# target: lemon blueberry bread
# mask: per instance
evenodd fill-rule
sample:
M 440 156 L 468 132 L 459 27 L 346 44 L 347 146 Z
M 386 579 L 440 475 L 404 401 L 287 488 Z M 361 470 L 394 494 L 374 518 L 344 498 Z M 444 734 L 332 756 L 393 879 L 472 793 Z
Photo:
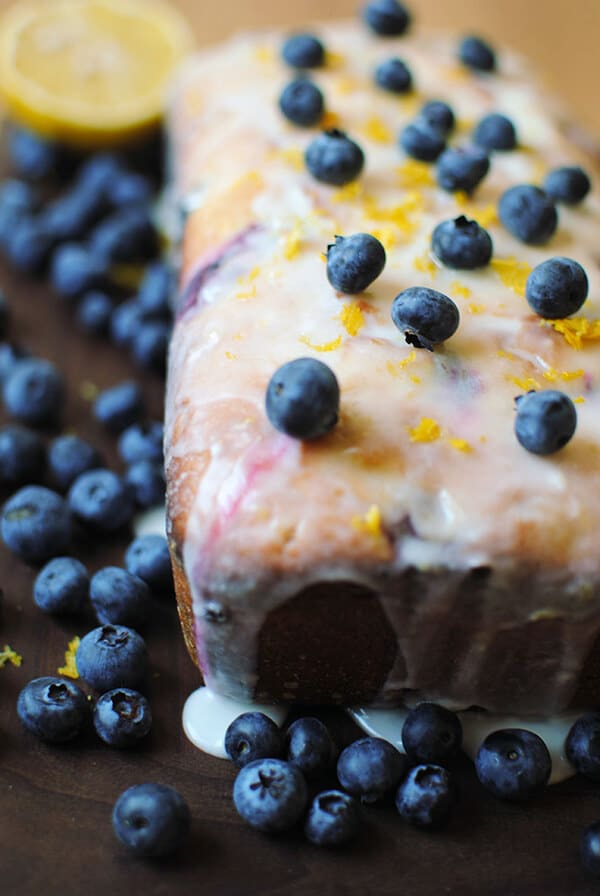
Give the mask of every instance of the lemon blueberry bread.
M 449 705 L 550 714 L 586 698 L 595 687 L 600 625 L 600 565 L 597 542 L 600 519 L 600 274 L 598 260 L 600 197 L 590 186 L 594 161 L 570 140 L 567 126 L 521 59 L 472 37 L 464 41 L 411 27 L 399 4 L 378 0 L 362 22 L 323 25 L 291 40 L 278 31 L 242 36 L 192 59 L 174 89 L 170 120 L 174 195 L 186 215 L 181 246 L 180 288 L 169 362 L 166 427 L 168 530 L 184 637 L 209 686 L 232 698 L 395 705 L 426 698 Z

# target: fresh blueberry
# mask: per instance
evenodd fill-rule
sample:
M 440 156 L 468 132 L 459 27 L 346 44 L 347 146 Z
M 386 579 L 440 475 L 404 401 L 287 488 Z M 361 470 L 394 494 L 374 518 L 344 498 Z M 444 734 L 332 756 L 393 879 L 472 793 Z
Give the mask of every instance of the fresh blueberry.
M 234 783 L 233 799 L 236 810 L 243 819 L 254 828 L 267 832 L 279 832 L 289 829 L 295 825 L 304 812 L 307 801 L 307 788 L 301 772 L 293 765 L 276 758 L 261 758 L 249 763 L 240 769 Z
M 0 484 L 15 486 L 39 481 L 43 474 L 46 461 L 46 451 L 42 439 L 35 433 L 28 429 L 17 424 L 8 424 L 0 428 Z
M 348 294 L 354 294 L 359 293 L 368 288 L 371 284 L 383 271 L 386 261 L 385 249 L 378 239 L 367 233 L 357 233 L 348 237 L 336 236 L 334 243 L 327 246 L 327 276 L 330 283 L 336 290 Z
M 489 72 L 495 70 L 496 66 L 496 58 L 495 53 L 491 46 L 481 38 L 474 36 L 467 36 L 460 43 L 458 52 L 459 60 L 466 66 L 471 69 L 478 71 Z
M 572 726 L 567 736 L 565 744 L 565 752 L 568 760 L 579 773 L 596 782 L 600 782 L 600 711 L 590 711 L 581 716 Z
M 456 755 L 462 744 L 462 727 L 459 717 L 453 712 L 437 704 L 424 702 L 409 711 L 402 728 L 402 739 L 403 745 L 411 761 L 422 763 L 442 763 Z
M 312 358 L 299 358 L 282 365 L 272 376 L 267 388 L 266 399 L 266 410 L 268 418 L 275 428 L 295 438 L 306 440 L 315 439 L 329 432 L 337 424 L 339 405 L 339 386 L 333 371 L 324 363 Z
M 319 39 L 312 34 L 306 33 L 299 33 L 290 36 L 284 43 L 281 51 L 283 60 L 290 66 L 297 69 L 303 69 L 319 67 L 323 65 L 325 61 L 325 51 L 323 45 Z
M 452 108 L 446 103 L 439 100 L 432 100 L 424 104 L 420 111 L 419 116 L 421 119 L 427 122 L 429 126 L 436 129 L 445 135 L 451 134 L 455 126 L 455 118 Z
M 318 123 L 322 117 L 324 110 L 324 101 L 322 92 L 313 82 L 306 78 L 300 76 L 285 86 L 279 98 L 279 106 L 284 116 L 295 125 L 309 127 Z
M 47 231 L 55 243 L 81 240 L 102 213 L 104 208 L 104 203 L 103 199 L 90 191 L 79 188 L 61 196 L 48 205 L 41 215 L 41 219 Z
M 146 583 L 152 592 L 157 594 L 173 592 L 173 576 L 170 555 L 166 538 L 162 535 L 156 534 L 148 534 L 139 536 L 132 541 L 126 550 L 125 559 L 125 567 L 131 574 L 140 578 Z
M 532 309 L 543 318 L 558 319 L 570 316 L 580 309 L 587 297 L 589 285 L 586 273 L 582 266 L 574 260 L 564 257 L 558 256 L 540 263 L 529 275 L 526 286 L 526 298 Z
M 135 206 L 114 212 L 103 220 L 91 234 L 91 251 L 94 257 L 106 264 L 143 261 L 155 255 L 158 249 L 158 236 L 149 212 L 145 207 Z
M 5 215 L 9 216 L 12 225 L 17 218 L 23 216 L 31 216 L 39 209 L 39 197 L 37 191 L 29 184 L 21 180 L 15 178 L 11 178 L 3 181 L 0 187 L 0 218 Z
M 65 391 L 62 376 L 53 364 L 44 359 L 30 358 L 17 362 L 3 384 L 3 400 L 8 413 L 16 419 L 32 426 L 57 425 L 64 405 Z
M 481 148 L 468 146 L 462 147 L 451 147 L 447 149 L 440 155 L 437 165 L 437 179 L 439 186 L 450 192 L 463 191 L 470 193 L 476 188 L 489 172 L 490 164 L 489 157 Z
M 89 594 L 89 576 L 85 567 L 80 561 L 72 557 L 65 556 L 52 559 L 43 567 L 35 579 L 33 591 L 34 600 L 37 606 L 46 613 L 57 614 L 70 614 L 79 613 L 83 608 Z
M 146 675 L 148 662 L 146 644 L 142 637 L 132 629 L 124 626 L 103 625 L 87 633 L 81 640 L 76 653 L 76 666 L 81 678 L 97 691 L 104 692 L 120 687 L 128 687 L 135 688 L 142 684 Z
M 574 403 L 566 394 L 556 390 L 544 390 L 537 392 L 533 391 L 517 398 L 517 409 L 515 421 L 515 434 L 520 444 L 530 452 L 541 455 L 549 455 L 559 450 L 566 445 L 575 433 L 577 422 L 577 413 Z
M 93 335 L 103 335 L 108 332 L 114 307 L 112 299 L 106 293 L 96 290 L 87 293 L 81 298 L 76 313 L 77 321 L 86 332 Z
M 87 471 L 101 466 L 101 458 L 97 449 L 85 440 L 75 434 L 66 434 L 58 437 L 51 442 L 48 451 L 48 466 L 53 483 L 58 490 L 66 492 L 78 476 Z
M 403 819 L 418 827 L 425 828 L 435 828 L 441 826 L 447 820 L 456 798 L 455 785 L 449 772 L 443 767 L 433 764 L 420 764 L 410 769 L 407 775 L 400 785 L 396 795 L 396 808 Z
M 40 272 L 48 260 L 53 246 L 53 241 L 42 219 L 31 217 L 21 217 L 14 220 L 11 228 L 6 234 L 4 245 L 10 261 L 19 271 L 30 274 L 36 274 Z
M 107 192 L 110 205 L 115 209 L 120 209 L 136 205 L 146 205 L 151 201 L 153 192 L 151 183 L 148 178 L 137 172 L 123 171 L 109 182 Z
M 97 700 L 93 713 L 93 722 L 95 730 L 101 739 L 110 746 L 120 748 L 131 747 L 148 734 L 152 725 L 152 716 L 149 702 L 140 692 L 127 688 L 117 688 L 102 694 Z
M 72 523 L 69 507 L 60 495 L 42 486 L 28 485 L 16 492 L 4 505 L 0 525 L 0 530 L 3 540 L 9 549 L 28 563 L 37 564 L 63 553 L 69 548 L 72 532 Z
M 596 877 L 600 877 L 600 821 L 596 821 L 584 829 L 580 839 L 580 854 L 583 866 L 590 873 Z
M 429 124 L 427 120 L 421 118 L 405 126 L 400 135 L 400 144 L 403 150 L 411 157 L 424 162 L 434 162 L 445 149 L 446 141 L 445 134 Z
M 431 244 L 434 254 L 441 260 L 444 265 L 453 269 L 471 270 L 487 266 L 492 256 L 493 246 L 491 238 L 486 230 L 479 225 L 477 221 L 468 219 L 462 215 L 457 218 L 440 223 L 433 231 Z
M 309 807 L 304 829 L 307 839 L 315 845 L 328 847 L 341 845 L 354 838 L 358 832 L 361 821 L 360 803 L 351 796 L 338 790 L 329 790 L 320 793 L 315 797 Z
M 485 788 L 497 797 L 509 800 L 525 799 L 533 795 L 547 784 L 551 771 L 552 761 L 546 745 L 535 733 L 522 729 L 502 729 L 488 735 L 480 746 L 475 759 L 475 767 L 478 778 Z
M 318 181 L 337 186 L 342 186 L 353 181 L 359 177 L 364 165 L 364 154 L 361 148 L 343 132 L 337 129 L 332 129 L 323 132 L 310 143 L 305 154 L 305 160 L 308 170 Z
M 404 94 L 411 91 L 413 84 L 412 76 L 411 72 L 405 63 L 398 57 L 393 57 L 383 61 L 377 67 L 375 73 L 375 81 L 377 85 L 391 92 L 398 94 Z
M 363 19 L 373 32 L 381 36 L 398 36 L 404 34 L 411 22 L 411 17 L 406 7 L 397 0 L 372 0 L 363 10 Z
M 554 204 L 544 191 L 534 185 L 516 185 L 505 191 L 499 201 L 498 210 L 500 219 L 505 228 L 514 236 L 525 243 L 537 245 L 546 243 L 552 236 L 556 229 L 558 221 L 558 215 Z
M 138 421 L 144 412 L 144 402 L 142 390 L 138 383 L 132 380 L 126 380 L 101 392 L 94 401 L 92 410 L 94 417 L 110 431 L 114 433 L 120 433 L 129 426 Z
M 77 174 L 76 188 L 92 193 L 98 196 L 107 197 L 112 184 L 123 172 L 123 166 L 121 160 L 116 156 L 110 153 L 98 153 L 89 157 L 81 166 Z
M 391 316 L 396 327 L 404 333 L 406 342 L 416 347 L 431 350 L 433 345 L 443 342 L 451 337 L 458 327 L 460 319 L 459 310 L 451 298 L 435 290 L 424 287 L 411 287 L 404 290 L 396 296 L 392 303 Z
M 263 758 L 277 758 L 282 755 L 284 741 L 282 732 L 275 722 L 263 713 L 254 711 L 243 713 L 231 722 L 226 731 L 224 744 L 226 753 L 238 768 L 242 768 L 250 763 Z
M 571 205 L 577 204 L 585 198 L 591 189 L 590 178 L 584 170 L 577 166 L 565 166 L 550 171 L 543 184 L 543 188 L 553 201 Z
M 159 506 L 165 502 L 165 478 L 162 464 L 146 460 L 139 460 L 129 466 L 124 475 L 124 480 L 137 506 L 145 509 Z
M 176 288 L 176 281 L 171 267 L 162 261 L 157 261 L 148 266 L 140 285 L 137 297 L 137 301 L 145 313 L 168 317 L 171 313 L 171 301 Z
M 52 258 L 50 275 L 52 286 L 58 294 L 68 299 L 75 298 L 88 291 L 100 287 L 106 282 L 108 274 L 108 268 L 103 258 L 99 257 L 90 247 L 76 243 L 65 243 L 56 249 Z
M 11 314 L 9 304 L 5 293 L 0 289 L 0 339 L 6 336 L 9 326 Z
M 89 714 L 88 701 L 82 690 L 74 682 L 55 677 L 46 676 L 30 680 L 21 691 L 17 703 L 17 711 L 20 721 L 32 734 L 49 743 L 59 743 L 71 740 L 79 734 L 88 718 Z
M 145 319 L 145 312 L 137 298 L 133 298 L 123 302 L 114 309 L 112 313 L 109 326 L 111 339 L 115 345 L 123 347 L 130 347 L 138 330 L 141 326 Z
M 406 768 L 406 757 L 387 741 L 374 737 L 365 737 L 354 742 L 344 749 L 340 755 L 337 764 L 337 775 L 342 788 L 366 803 L 371 803 L 383 798 L 385 794 L 397 786 Z
M 119 437 L 118 446 L 119 453 L 124 462 L 129 465 L 141 460 L 148 460 L 160 463 L 163 459 L 163 444 L 164 428 L 161 421 L 156 420 L 145 423 L 135 423 L 125 429 Z
M 126 625 L 138 628 L 144 624 L 148 617 L 150 609 L 150 590 L 144 581 L 126 570 L 115 566 L 107 566 L 97 571 L 91 578 L 89 593 L 91 602 L 98 620 L 101 624 Z
M 171 333 L 171 324 L 161 320 L 143 321 L 133 334 L 131 342 L 131 350 L 134 358 L 140 366 L 148 370 L 153 370 L 160 374 L 164 373 L 166 366 L 167 351 Z
M 134 501 L 128 487 L 118 475 L 107 469 L 100 468 L 87 471 L 78 476 L 70 487 L 67 498 L 69 506 L 75 517 L 88 528 L 101 532 L 112 532 L 130 523 L 134 510 Z
M 17 363 L 29 356 L 27 352 L 19 346 L 9 342 L 0 342 L 0 385 L 4 384 L 10 373 L 12 373 Z
M 37 181 L 55 176 L 59 173 L 61 152 L 57 144 L 44 139 L 31 131 L 13 127 L 9 133 L 8 144 L 8 149 L 11 165 L 17 174 L 28 180 Z
M 484 117 L 478 124 L 475 129 L 473 136 L 473 142 L 486 150 L 508 151 L 515 148 L 517 144 L 517 137 L 515 128 L 513 122 L 506 116 L 496 113 L 492 113 Z
M 179 849 L 189 834 L 191 819 L 189 808 L 182 796 L 174 788 L 154 783 L 146 783 L 130 787 L 120 795 L 113 808 L 112 821 L 116 836 L 133 854 L 144 857 L 157 858 L 171 855 Z
M 336 747 L 326 726 L 319 719 L 312 717 L 303 717 L 294 721 L 287 729 L 285 740 L 287 751 L 287 759 L 298 767 L 307 779 L 318 778 L 331 768 L 336 754 Z

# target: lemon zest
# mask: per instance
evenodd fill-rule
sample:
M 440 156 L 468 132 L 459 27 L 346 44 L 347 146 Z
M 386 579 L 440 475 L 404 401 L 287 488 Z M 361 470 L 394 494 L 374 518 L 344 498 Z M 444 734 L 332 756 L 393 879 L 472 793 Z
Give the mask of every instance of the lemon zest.
M 395 362 L 388 360 L 386 364 L 387 369 L 393 376 L 397 376 L 399 372 L 415 361 L 417 356 L 416 351 L 413 349 L 405 359 Z
M 302 151 L 297 147 L 288 147 L 278 151 L 278 156 L 286 163 L 297 170 L 302 170 L 304 166 L 304 157 Z
M 0 651 L 0 668 L 2 668 L 8 663 L 16 667 L 20 667 L 22 663 L 22 656 L 15 651 L 8 645 L 5 645 Z
M 334 92 L 340 95 L 347 95 L 352 93 L 357 89 L 358 83 L 355 79 L 345 76 L 337 79 L 333 87 L 333 92 Z
M 275 57 L 275 53 L 273 48 L 265 45 L 254 48 L 253 54 L 256 61 L 263 63 L 268 63 L 274 61 Z
M 395 169 L 398 177 L 400 186 L 405 187 L 423 187 L 434 186 L 435 181 L 431 172 L 431 165 L 414 159 L 409 159 Z
M 417 385 L 421 383 L 421 378 L 418 376 L 414 374 L 413 373 L 410 377 L 411 382 Z
M 346 61 L 345 56 L 338 52 L 334 51 L 326 50 L 325 57 L 325 65 L 329 68 L 338 68 L 344 65 Z
M 413 266 L 417 271 L 430 274 L 432 279 L 434 279 L 437 273 L 437 267 L 431 258 L 430 258 L 426 252 L 424 255 L 415 257 L 413 260 Z
M 512 361 L 516 360 L 516 355 L 501 349 L 496 352 L 497 357 Z
M 469 298 L 471 295 L 471 289 L 460 283 L 459 281 L 455 280 L 450 286 L 450 291 L 455 296 L 463 298 Z
M 382 243 L 386 251 L 392 248 L 396 244 L 397 240 L 396 234 L 392 227 L 384 227 L 386 226 L 378 228 L 371 228 L 371 234 Z
M 393 135 L 385 123 L 379 118 L 375 116 L 371 116 L 362 128 L 364 135 L 376 142 L 383 143 L 392 143 Z
M 76 636 L 68 642 L 68 647 L 64 654 L 65 662 L 64 666 L 57 669 L 57 673 L 66 677 L 77 679 L 80 677 L 76 665 L 76 655 L 80 642 L 79 636 Z
M 423 195 L 418 191 L 410 191 L 399 205 L 388 207 L 380 206 L 372 197 L 366 196 L 364 202 L 364 209 L 366 216 L 374 220 L 393 224 L 404 233 L 408 235 L 412 233 L 417 229 L 419 220 L 424 207 Z
M 584 341 L 595 341 L 600 339 L 600 320 L 589 320 L 586 318 L 568 318 L 564 319 L 541 321 L 545 324 L 548 324 L 557 332 L 561 334 L 569 345 L 577 350 L 582 350 Z
M 472 447 L 468 441 L 462 438 L 454 437 L 449 437 L 448 442 L 452 448 L 453 448 L 464 453 L 468 453 L 472 451 Z
M 336 190 L 332 195 L 333 201 L 338 202 L 350 201 L 362 197 L 363 187 L 361 183 L 357 181 L 354 181 Z
M 318 352 L 327 352 L 335 350 L 339 348 L 342 342 L 342 336 L 340 335 L 335 339 L 325 343 L 318 344 L 314 343 L 306 336 L 302 335 L 298 339 L 308 347 Z
M 356 336 L 365 324 L 365 318 L 361 306 L 359 302 L 351 302 L 344 305 L 338 317 L 347 332 L 350 336 Z
M 440 438 L 441 432 L 441 428 L 435 419 L 423 417 L 416 426 L 408 429 L 411 442 L 420 442 L 425 443 L 435 441 Z
M 584 376 L 584 370 L 580 369 L 573 371 L 560 371 L 550 367 L 548 370 L 544 371 L 543 376 L 546 379 L 553 382 L 559 379 L 570 381 Z
M 253 298 L 256 296 L 257 292 L 256 284 L 252 284 L 251 289 L 244 291 L 240 291 L 235 294 L 235 298 L 238 300 L 245 300 L 249 298 Z
M 541 388 L 539 382 L 532 377 L 520 377 L 509 375 L 507 375 L 506 379 L 524 391 L 537 390 Z
M 479 314 L 485 312 L 486 308 L 484 304 L 473 303 L 469 303 L 467 307 L 468 312 L 472 314 Z
M 229 351 L 225 351 L 225 355 L 227 359 L 232 360 L 237 360 L 237 356 L 233 353 Z
M 326 110 L 323 115 L 320 122 L 320 126 L 322 130 L 327 130 L 338 127 L 340 123 L 340 116 L 336 113 L 330 110 Z
M 364 516 L 356 515 L 352 516 L 352 527 L 358 531 L 369 535 L 375 538 L 381 538 L 383 534 L 381 522 L 381 514 L 379 506 L 373 503 Z
M 574 403 L 578 404 L 583 403 L 585 402 L 585 398 L 582 396 L 578 396 L 573 399 Z
M 296 222 L 290 232 L 284 237 L 283 244 L 283 254 L 286 259 L 291 260 L 298 254 L 302 241 L 302 230 L 300 222 Z
M 524 296 L 527 279 L 532 270 L 531 266 L 525 262 L 521 262 L 512 256 L 505 258 L 492 258 L 490 263 L 491 267 L 495 270 L 504 285 L 514 291 L 519 295 Z

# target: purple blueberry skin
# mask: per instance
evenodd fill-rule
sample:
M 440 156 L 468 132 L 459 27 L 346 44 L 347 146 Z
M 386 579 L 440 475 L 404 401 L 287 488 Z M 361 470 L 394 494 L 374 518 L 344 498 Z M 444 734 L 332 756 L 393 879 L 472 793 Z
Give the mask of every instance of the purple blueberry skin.
M 335 847 L 343 844 L 354 838 L 358 832 L 361 822 L 361 811 L 359 802 L 349 795 L 338 790 L 329 790 L 318 794 L 313 800 L 309 808 L 304 830 L 306 838 L 317 846 Z
M 258 759 L 269 758 L 277 758 L 282 755 L 284 742 L 283 734 L 278 726 L 267 716 L 260 712 L 246 712 L 234 719 L 227 729 L 225 736 L 225 749 L 228 756 L 239 769 Z
M 33 564 L 43 563 L 52 557 L 66 553 L 71 542 L 72 530 L 72 520 L 68 505 L 60 495 L 44 487 L 32 485 L 23 487 L 12 496 L 4 506 L 0 523 L 0 532 L 4 542 L 10 550 L 26 562 Z
M 52 363 L 43 359 L 35 358 L 27 358 L 16 363 L 3 384 L 3 398 L 6 409 L 11 416 L 19 421 L 35 427 L 55 426 L 59 421 L 65 398 L 65 389 L 63 377 Z
M 365 803 L 376 802 L 397 786 L 405 771 L 407 762 L 405 755 L 400 753 L 392 744 L 380 738 L 368 737 L 355 741 L 341 752 L 337 765 L 337 775 L 342 788 Z
M 146 582 L 153 593 L 172 595 L 174 590 L 172 566 L 167 540 L 164 536 L 156 534 L 147 534 L 135 538 L 128 547 L 125 556 L 125 565 L 128 571 Z
M 556 230 L 558 222 L 558 217 L 556 209 L 551 199 L 539 187 L 527 184 L 512 186 L 504 192 L 498 203 L 498 210 L 501 223 L 515 237 L 526 244 L 537 245 L 545 244 L 552 237 Z
M 332 767 L 336 753 L 336 747 L 326 726 L 319 719 L 312 717 L 303 717 L 294 721 L 287 730 L 285 738 L 287 750 L 287 759 L 299 768 L 308 780 L 316 778 L 325 773 Z
M 190 811 L 183 797 L 171 787 L 153 783 L 145 783 L 130 787 L 121 794 L 115 803 L 112 814 L 113 828 L 118 839 L 135 854 L 143 857 L 158 858 L 173 854 L 183 843 L 189 832 L 191 824 Z
M 42 477 L 46 461 L 46 450 L 40 435 L 18 424 L 7 424 L 0 429 L 0 480 L 3 484 L 15 486 L 38 481 Z
M 92 530 L 103 532 L 113 532 L 130 522 L 134 511 L 134 500 L 129 488 L 117 474 L 106 469 L 96 469 L 84 472 L 74 481 L 68 493 L 67 500 L 72 512 L 82 524 Z
M 137 506 L 141 508 L 149 508 L 159 506 L 165 502 L 165 480 L 163 464 L 141 459 L 130 465 L 125 472 L 124 479 L 127 487 Z
M 82 611 L 89 593 L 89 576 L 85 566 L 78 560 L 72 557 L 65 556 L 52 559 L 40 571 L 34 583 L 34 600 L 37 606 L 45 612 L 56 614 L 74 614 Z
M 580 840 L 580 854 L 582 863 L 584 867 L 588 872 L 596 877 L 600 877 L 600 821 L 596 821 L 587 827 L 582 833 Z
M 87 698 L 80 688 L 72 682 L 59 678 L 47 676 L 31 680 L 20 692 L 17 703 L 17 713 L 24 726 L 37 737 L 49 743 L 61 743 L 71 740 L 79 734 L 89 716 L 89 708 Z
M 120 748 L 126 748 L 135 745 L 150 732 L 152 724 L 152 715 L 150 705 L 146 697 L 137 691 L 127 688 L 118 688 L 102 694 L 98 699 L 94 708 L 93 717 L 94 727 L 99 737 L 110 746 Z
M 142 391 L 139 384 L 132 380 L 121 381 L 116 385 L 101 392 L 95 400 L 92 409 L 94 417 L 112 433 L 119 434 L 128 427 L 139 421 L 144 411 L 144 400 Z
M 569 396 L 557 390 L 542 390 L 538 392 L 532 391 L 517 398 L 517 411 L 515 419 L 515 433 L 519 442 L 526 450 L 539 455 L 549 455 L 563 448 L 574 435 L 577 425 L 577 410 Z
M 600 783 L 600 711 L 591 711 L 581 716 L 573 725 L 568 733 L 565 745 L 565 750 L 567 758 L 577 771 L 596 783 Z
M 557 256 L 546 260 L 535 267 L 528 277 L 526 285 L 526 298 L 531 308 L 540 316 L 549 319 L 557 319 L 570 316 L 579 310 L 587 298 L 589 286 L 588 278 L 583 267 L 573 259 L 561 256 Z
M 120 687 L 137 688 L 143 684 L 146 675 L 148 661 L 146 644 L 142 637 L 132 629 L 122 626 L 104 625 L 89 632 L 82 638 L 76 653 L 76 665 L 81 678 L 97 691 L 104 692 Z
M 421 764 L 411 768 L 399 787 L 396 796 L 396 808 L 403 819 L 418 827 L 425 828 L 438 828 L 446 822 L 456 799 L 456 791 L 453 779 L 448 771 L 439 765 L 429 764 Z
M 462 744 L 462 725 L 458 716 L 453 712 L 443 707 L 433 703 L 421 703 L 409 712 L 402 728 L 402 739 L 404 748 L 411 760 L 421 763 L 441 763 L 456 755 Z
M 124 462 L 129 465 L 140 460 L 148 460 L 163 463 L 163 443 L 164 429 L 162 421 L 150 421 L 146 423 L 135 423 L 123 431 L 119 438 L 118 447 L 119 453 Z
M 50 445 L 48 451 L 48 466 L 55 487 L 62 491 L 66 491 L 80 474 L 101 466 L 101 458 L 97 449 L 85 440 L 74 434 L 68 434 L 57 437 Z
M 144 581 L 126 570 L 115 566 L 108 566 L 97 571 L 92 577 L 90 583 L 90 599 L 97 618 L 101 624 L 124 625 L 139 627 L 146 621 L 151 610 L 150 590 Z
M 234 782 L 233 797 L 235 807 L 239 814 L 250 826 L 265 832 L 275 833 L 290 829 L 297 823 L 304 812 L 307 802 L 307 789 L 303 775 L 295 766 L 280 759 L 265 758 L 253 761 L 240 770 Z
M 502 729 L 488 735 L 479 748 L 475 761 L 476 773 L 482 785 L 498 798 L 509 800 L 521 800 L 529 798 L 542 789 L 548 782 L 551 772 L 552 764 L 550 755 L 544 742 L 535 733 L 522 729 Z

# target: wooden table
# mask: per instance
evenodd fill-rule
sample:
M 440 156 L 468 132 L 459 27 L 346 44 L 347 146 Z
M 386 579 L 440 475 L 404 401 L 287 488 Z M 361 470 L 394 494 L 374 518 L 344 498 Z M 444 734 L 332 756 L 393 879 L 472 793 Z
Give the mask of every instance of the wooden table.
M 156 722 L 148 742 L 131 751 L 112 751 L 90 734 L 72 746 L 54 747 L 41 744 L 21 729 L 14 707 L 19 690 L 34 676 L 56 673 L 69 639 L 94 627 L 93 617 L 63 622 L 44 616 L 31 602 L 33 572 L 0 548 L 0 583 L 4 591 L 0 644 L 8 643 L 23 655 L 23 666 L 0 669 L 0 892 L 22 896 L 105 896 L 111 894 L 234 896 L 245 894 L 365 894 L 431 896 L 446 893 L 468 896 L 592 896 L 599 886 L 581 871 L 576 850 L 582 826 L 600 817 L 599 790 L 578 778 L 547 790 L 539 799 L 525 806 L 503 804 L 482 793 L 466 760 L 457 766 L 461 785 L 461 805 L 448 830 L 435 835 L 416 832 L 401 823 L 392 806 L 367 811 L 364 834 L 351 849 L 329 853 L 306 844 L 299 835 L 271 838 L 253 832 L 238 819 L 231 802 L 232 766 L 196 751 L 184 737 L 179 720 L 184 699 L 198 683 L 198 676 L 183 647 L 173 606 L 158 606 L 146 632 L 153 673 L 151 698 Z M 597 40 L 600 30 L 600 4 L 595 0 L 561 0 L 531 5 L 518 0 L 421 1 L 415 5 L 422 19 L 500 36 L 534 55 L 589 128 L 600 135 L 600 110 L 591 105 L 593 90 L 585 90 L 597 69 Z M 66 424 L 101 446 L 108 461 L 118 469 L 114 443 L 93 421 L 81 386 L 90 381 L 101 388 L 139 373 L 120 350 L 82 335 L 74 325 L 70 309 L 43 287 L 0 266 L 0 281 L 14 310 L 10 336 L 59 364 L 69 380 L 69 397 Z M 125 787 L 147 780 L 163 782 L 178 788 L 192 807 L 193 825 L 191 841 L 180 857 L 161 865 L 132 859 L 113 837 L 109 813 L 116 798 Z M 190 13 L 202 42 L 221 37 L 235 29 L 279 20 L 295 26 L 318 15 L 322 8 L 316 1 L 276 8 L 272 0 L 245 0 L 202 7 L 196 0 L 180 0 L 179 5 Z M 87 548 L 81 553 L 92 571 L 105 563 L 121 563 L 126 537 L 107 545 Z M 148 375 L 142 377 L 151 416 L 162 413 L 162 382 Z M 342 745 L 357 735 L 355 728 L 340 714 L 328 714 Z M 331 0 L 328 14 L 352 14 L 353 3 Z

